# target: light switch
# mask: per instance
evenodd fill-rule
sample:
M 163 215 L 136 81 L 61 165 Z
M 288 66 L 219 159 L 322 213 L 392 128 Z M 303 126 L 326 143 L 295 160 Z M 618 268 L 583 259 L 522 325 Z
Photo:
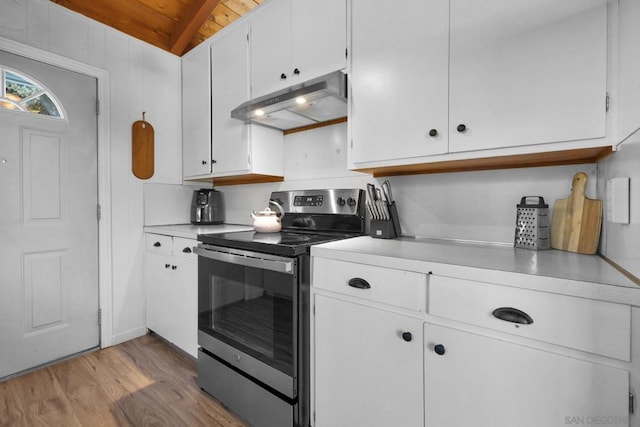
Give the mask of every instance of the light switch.
M 612 223 L 629 224 L 630 218 L 630 180 L 627 176 L 626 178 L 613 178 L 607 182 L 607 221 Z

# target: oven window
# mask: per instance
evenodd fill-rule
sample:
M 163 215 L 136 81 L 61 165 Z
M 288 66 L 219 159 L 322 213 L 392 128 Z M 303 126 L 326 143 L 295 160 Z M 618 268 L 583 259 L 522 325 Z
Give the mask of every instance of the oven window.
M 199 329 L 286 374 L 293 376 L 295 365 L 295 355 L 297 331 L 297 276 L 290 274 L 214 260 L 199 258 Z

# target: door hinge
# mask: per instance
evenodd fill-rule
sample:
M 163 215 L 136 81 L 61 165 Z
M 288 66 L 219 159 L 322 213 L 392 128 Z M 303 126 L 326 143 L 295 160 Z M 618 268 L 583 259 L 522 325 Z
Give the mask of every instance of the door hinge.
M 629 412 L 630 414 L 634 414 L 635 410 L 635 397 L 633 391 L 630 390 L 629 393 Z
M 101 309 L 98 309 L 98 325 L 101 326 L 102 322 L 102 313 Z
M 101 205 L 99 204 L 97 204 L 96 211 L 97 221 L 101 220 Z
M 96 99 L 96 115 L 100 115 L 100 103 L 99 99 Z
M 605 112 L 609 112 L 610 106 L 610 97 L 608 93 L 606 95 L 605 108 Z

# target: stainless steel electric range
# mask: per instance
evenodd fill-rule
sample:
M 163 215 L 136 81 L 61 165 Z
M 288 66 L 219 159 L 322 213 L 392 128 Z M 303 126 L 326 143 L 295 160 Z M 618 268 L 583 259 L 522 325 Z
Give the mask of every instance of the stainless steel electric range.
M 309 292 L 310 270 L 310 249 L 312 245 L 362 235 L 365 230 L 365 192 L 359 189 L 273 191 L 270 200 L 283 208 L 282 230 L 277 233 L 236 232 L 198 236 L 198 290 L 199 328 L 198 385 L 255 427 L 309 427 L 309 343 L 310 305 Z

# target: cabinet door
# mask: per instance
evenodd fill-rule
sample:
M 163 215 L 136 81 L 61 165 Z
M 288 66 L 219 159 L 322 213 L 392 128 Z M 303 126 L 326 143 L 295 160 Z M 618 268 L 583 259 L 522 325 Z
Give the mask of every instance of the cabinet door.
M 448 14 L 449 0 L 437 0 L 431 1 L 413 0 L 403 2 L 403 9 L 411 12 L 403 15 L 402 19 L 390 19 L 398 14 L 398 6 L 395 2 L 384 1 L 352 0 L 351 30 L 350 115 L 351 162 L 355 164 L 378 161 L 406 159 L 447 152 L 448 106 Z
M 493 0 L 480 2 L 473 0 L 451 0 L 450 119 L 450 151 L 462 151 L 587 139 L 605 137 L 607 19 L 607 2 L 600 0 Z M 456 129 L 462 123 L 466 129 L 463 133 Z
M 174 310 L 173 305 L 177 296 L 172 286 L 172 282 L 171 267 L 173 263 L 172 257 L 153 254 L 146 252 L 144 262 L 144 277 L 146 296 L 146 321 L 147 327 L 169 341 L 172 341 L 171 337 L 175 335 L 174 319 L 172 317 Z
M 178 347 L 193 356 L 197 358 L 197 351 L 198 347 L 197 338 L 197 258 L 192 260 L 174 258 L 172 266 L 171 277 L 171 294 L 175 295 L 172 302 L 172 310 L 164 314 L 172 319 L 171 320 L 174 324 L 174 335 L 167 338 Z
M 291 0 L 274 0 L 263 6 L 251 17 L 251 97 L 256 98 L 291 84 Z
M 230 111 L 249 99 L 248 43 L 247 36 L 249 29 L 247 24 L 243 23 L 214 38 L 212 45 L 212 58 L 211 77 L 213 97 L 212 109 L 213 133 L 213 157 L 215 161 L 213 172 L 218 175 L 245 171 L 249 168 L 248 159 L 250 132 L 251 126 L 239 120 L 230 118 Z
M 316 0 L 294 0 L 292 4 L 292 69 L 288 71 L 293 74 L 293 83 L 299 83 L 346 67 L 347 30 L 346 13 L 346 0 L 325 0 L 320 2 Z
M 211 173 L 211 100 L 210 51 L 208 47 L 201 46 L 182 58 L 183 150 L 183 174 L 185 178 Z
M 609 424 L 628 425 L 628 415 L 629 372 L 619 369 L 605 366 L 454 329 L 429 324 L 425 324 L 425 425 L 442 427 L 451 426 L 501 427 L 522 426 L 556 426 L 578 423 L 574 420 L 618 420 Z
M 421 321 L 416 319 L 323 296 L 315 295 L 315 316 L 314 355 L 315 427 L 349 426 L 354 427 L 423 426 L 422 404 L 423 386 L 421 374 L 422 364 Z M 409 341 L 403 340 L 403 333 L 412 334 Z

